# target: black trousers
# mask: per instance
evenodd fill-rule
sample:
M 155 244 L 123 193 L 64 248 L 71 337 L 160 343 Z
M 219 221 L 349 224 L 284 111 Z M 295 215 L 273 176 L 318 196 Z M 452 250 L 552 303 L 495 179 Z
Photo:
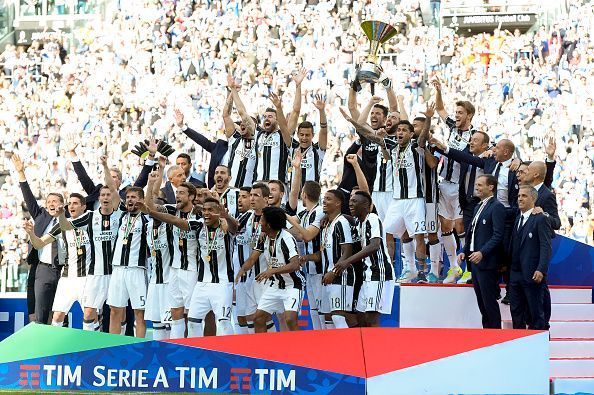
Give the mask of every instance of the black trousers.
M 545 285 L 542 283 L 538 284 L 534 282 L 529 283 L 523 280 L 521 272 L 512 271 L 509 289 L 510 308 L 514 329 L 525 329 L 528 325 L 528 329 L 545 330 L 546 326 L 544 308 L 544 303 Z
M 35 297 L 35 314 L 37 323 L 47 324 L 51 313 L 57 286 L 60 276 L 62 268 L 57 266 L 50 266 L 43 263 L 38 263 L 36 268 L 34 285 Z
M 37 263 L 30 265 L 27 280 L 27 304 L 28 314 L 30 315 L 35 313 L 35 279 L 36 275 Z
M 473 282 L 473 286 L 477 300 L 478 306 L 481 313 L 483 328 L 501 329 L 501 317 L 499 305 L 497 299 L 499 295 L 499 289 L 498 280 L 499 276 L 496 269 L 488 270 L 480 270 L 477 265 L 469 262 L 471 267 Z

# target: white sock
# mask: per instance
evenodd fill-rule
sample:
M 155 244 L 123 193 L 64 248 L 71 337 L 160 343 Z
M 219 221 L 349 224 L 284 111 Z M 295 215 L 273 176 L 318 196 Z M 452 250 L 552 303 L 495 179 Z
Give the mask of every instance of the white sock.
M 161 340 L 165 339 L 165 334 L 166 330 L 165 325 L 160 322 L 153 322 L 153 330 L 152 332 L 153 336 L 153 340 Z
M 203 333 L 204 333 L 202 321 L 201 319 L 195 319 L 189 318 L 188 321 L 188 337 L 203 337 Z
M 173 339 L 184 338 L 185 326 L 185 322 L 184 317 L 180 319 L 171 321 L 171 329 L 170 338 Z
M 237 316 L 237 312 L 236 303 L 234 302 L 232 306 L 232 318 L 231 322 L 233 333 L 238 333 L 239 330 L 238 329 L 239 325 Z
M 254 334 L 255 332 L 254 326 L 254 322 L 252 321 L 247 321 L 247 329 L 249 334 Z
M 335 328 L 349 328 L 345 317 L 344 316 L 336 315 L 332 315 L 332 320 L 334 324 Z
M 238 322 L 238 325 L 236 329 L 236 334 L 247 334 L 249 333 L 247 324 L 239 324 Z
M 272 319 L 266 323 L 267 332 L 270 333 L 277 332 L 275 325 Z
M 452 232 L 442 233 L 442 243 L 450 264 L 450 268 L 455 268 L 460 266 L 457 261 L 456 246 L 456 242 L 455 237 Z
M 332 319 L 328 320 L 325 320 L 325 328 L 328 329 L 335 329 L 335 325 Z
M 431 273 L 438 277 L 439 277 L 440 262 L 441 254 L 441 247 L 440 242 L 436 240 L 433 245 L 430 241 L 429 246 L 429 251 L 431 266 Z
M 216 331 L 217 336 L 232 335 L 234 334 L 233 328 L 231 323 L 229 319 L 219 319 L 217 323 L 217 333 Z
M 121 335 L 125 335 L 127 327 L 127 323 L 125 322 L 121 322 L 121 329 L 120 333 Z
M 412 273 L 416 273 L 417 269 L 415 263 L 415 247 L 413 239 L 409 239 L 411 240 L 407 242 L 402 242 L 403 267 L 407 270 L 411 271 Z
M 95 324 L 94 320 L 90 320 L 88 323 L 87 321 L 83 319 L 83 322 L 82 326 L 83 330 L 90 331 L 95 331 Z
M 316 309 L 310 309 L 310 316 L 312 324 L 312 326 L 314 330 L 318 330 L 322 328 L 321 327 L 320 321 L 318 317 L 318 310 Z
M 319 320 L 320 329 L 325 330 L 323 329 L 327 329 L 326 327 L 326 323 L 324 314 L 318 311 L 317 318 L 318 322 Z
M 59 322 L 55 321 L 52 320 L 51 326 L 57 327 L 61 327 L 63 326 L 63 322 Z
M 94 324 L 93 330 L 96 331 L 101 331 L 101 322 L 97 321 L 95 321 Z

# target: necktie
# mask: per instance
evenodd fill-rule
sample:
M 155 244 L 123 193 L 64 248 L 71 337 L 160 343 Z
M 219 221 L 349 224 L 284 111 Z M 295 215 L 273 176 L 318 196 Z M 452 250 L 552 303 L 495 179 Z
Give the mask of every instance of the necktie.
M 51 243 L 51 262 L 48 263 L 51 265 L 58 265 L 58 240 L 56 240 Z M 53 229 L 56 224 L 58 223 L 56 218 L 52 218 L 51 225 L 50 229 Z
M 501 163 L 499 163 L 501 162 L 497 163 L 494 173 L 494 177 L 498 180 L 499 175 L 501 167 Z
M 518 232 L 520 232 L 522 229 L 524 220 L 524 216 L 522 214 L 521 216 L 518 228 Z
M 474 187 L 476 176 L 476 167 L 471 165 L 467 180 L 467 200 L 469 200 L 473 197 L 474 193 Z

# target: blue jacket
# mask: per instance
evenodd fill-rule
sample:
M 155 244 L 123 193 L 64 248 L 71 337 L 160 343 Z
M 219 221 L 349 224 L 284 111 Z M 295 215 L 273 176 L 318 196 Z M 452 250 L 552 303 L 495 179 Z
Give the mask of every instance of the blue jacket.
M 552 253 L 551 237 L 552 231 L 549 221 L 545 215 L 530 215 L 523 226 L 522 230 L 518 231 L 518 227 L 520 220 L 521 213 L 515 220 L 512 232 L 511 265 L 512 272 L 521 272 L 521 277 L 524 283 L 532 284 L 534 272 L 538 270 L 546 277 Z
M 483 256 L 482 260 L 478 263 L 479 270 L 495 270 L 497 267 L 497 252 L 503 240 L 505 224 L 506 211 L 504 206 L 494 197 L 489 199 L 477 220 L 473 233 L 472 228 L 467 228 L 464 251 L 467 260 L 471 252 L 480 251 Z M 474 232 L 474 249 L 470 251 L 471 240 Z M 480 206 L 480 202 L 475 209 L 473 215 L 473 220 L 477 213 Z

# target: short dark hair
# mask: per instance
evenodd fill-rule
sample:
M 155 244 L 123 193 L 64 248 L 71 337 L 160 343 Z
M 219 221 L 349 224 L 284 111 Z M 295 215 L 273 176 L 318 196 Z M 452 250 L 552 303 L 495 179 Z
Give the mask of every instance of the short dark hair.
M 55 192 L 52 192 L 48 193 L 47 197 L 54 196 L 56 196 L 61 203 L 64 203 L 64 196 L 62 194 Z
M 217 205 L 219 208 L 220 210 L 220 202 L 216 198 L 210 197 L 206 197 L 204 200 L 203 204 L 209 203 L 213 203 Z
M 307 121 L 303 121 L 298 125 L 297 130 L 298 131 L 302 129 L 312 129 L 312 134 L 313 132 L 313 125 L 311 122 Z
M 266 113 L 267 112 L 272 112 L 276 114 L 276 109 L 271 107 L 267 107 L 264 112 Z
M 228 166 L 221 164 L 220 164 L 216 166 L 215 169 L 216 171 L 216 168 L 221 167 L 225 168 L 226 171 L 228 175 L 231 175 L 230 168 Z
M 250 192 L 254 189 L 259 189 L 262 191 L 263 197 L 269 198 L 268 197 L 270 194 L 270 190 L 267 184 L 266 184 L 262 182 L 258 182 L 258 183 L 253 184 L 251 189 Z
M 416 117 L 412 120 L 414 121 L 425 122 L 426 120 L 426 118 L 421 116 L 417 117 Z
M 278 207 L 268 206 L 270 207 L 266 207 L 262 210 L 262 214 L 266 221 L 272 229 L 277 231 L 282 229 L 286 227 L 286 213 L 282 208 Z
M 414 126 L 407 120 L 400 120 L 397 124 L 396 126 L 402 125 L 406 125 L 411 133 L 414 133 Z
M 74 198 L 80 199 L 79 200 L 81 204 L 86 206 L 86 198 L 82 195 L 78 193 L 74 192 L 76 193 L 71 193 L 69 197 L 71 198 L 75 197 Z
M 191 158 L 188 154 L 184 153 L 180 153 L 177 157 L 177 159 L 182 158 L 186 159 L 190 164 L 192 163 Z
M 388 115 L 389 111 L 387 107 L 383 105 L 378 103 L 379 104 L 374 104 L 373 108 L 376 108 L 382 110 L 384 117 Z
M 245 192 L 250 193 L 252 188 L 248 186 L 243 186 L 239 188 L 240 191 L 244 191 Z
M 132 186 L 127 188 L 125 193 L 127 197 L 127 195 L 131 192 L 135 192 L 138 193 L 141 199 L 144 199 L 145 196 L 144 191 L 142 188 L 134 186 Z
M 497 183 L 498 185 L 497 179 L 496 177 L 490 174 L 484 174 L 478 177 L 486 178 L 485 179 L 488 186 L 493 186 L 493 192 L 496 193 L 497 189 Z
M 278 180 L 269 180 L 268 183 L 271 184 L 271 183 L 274 184 L 278 185 L 282 193 L 285 193 L 285 184 Z
M 490 142 L 490 136 L 485 132 L 481 130 L 478 130 L 474 132 L 474 133 L 482 135 L 483 139 L 483 143 L 488 145 Z
M 342 192 L 342 191 L 335 189 L 331 189 L 326 192 L 334 195 L 341 203 L 342 204 L 344 204 L 344 195 Z
M 372 199 L 371 195 L 367 192 L 365 191 L 359 190 L 355 192 L 354 195 L 363 196 L 367 201 L 370 207 L 372 204 Z
M 319 183 L 314 181 L 309 180 L 305 182 L 303 187 L 302 190 L 312 201 L 318 201 L 320 197 L 321 191 L 321 187 Z
M 179 185 L 178 189 L 180 187 L 185 187 L 188 191 L 188 195 L 191 196 L 193 195 L 195 198 L 197 195 L 197 191 L 196 187 L 192 184 L 188 182 L 183 182 Z
M 111 190 L 109 186 L 105 185 L 102 185 L 100 189 L 100 191 L 104 189 L 106 189 Z

